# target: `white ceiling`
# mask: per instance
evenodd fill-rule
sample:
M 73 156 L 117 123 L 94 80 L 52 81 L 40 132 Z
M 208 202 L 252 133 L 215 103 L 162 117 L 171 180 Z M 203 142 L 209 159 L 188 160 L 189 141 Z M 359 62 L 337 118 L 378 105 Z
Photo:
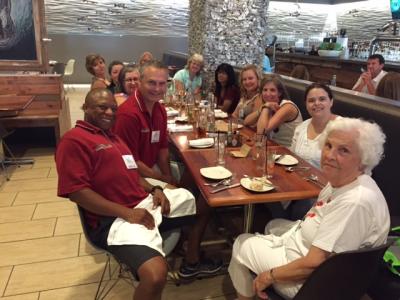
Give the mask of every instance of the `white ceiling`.
M 114 1 L 110 0 L 45 0 L 45 9 L 48 34 L 100 34 L 113 35 L 168 36 L 187 36 L 188 22 L 188 12 L 189 0 L 118 0 Z

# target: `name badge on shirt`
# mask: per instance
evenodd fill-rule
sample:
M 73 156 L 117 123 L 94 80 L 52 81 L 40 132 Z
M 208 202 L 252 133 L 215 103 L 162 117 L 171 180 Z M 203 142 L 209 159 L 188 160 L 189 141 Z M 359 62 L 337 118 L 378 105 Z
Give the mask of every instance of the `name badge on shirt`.
M 137 168 L 137 164 L 136 164 L 135 160 L 132 155 L 122 155 L 122 157 L 127 168 L 128 169 L 135 169 Z
M 151 143 L 155 143 L 159 142 L 160 136 L 160 131 L 158 130 L 156 131 L 152 131 L 151 139 Z

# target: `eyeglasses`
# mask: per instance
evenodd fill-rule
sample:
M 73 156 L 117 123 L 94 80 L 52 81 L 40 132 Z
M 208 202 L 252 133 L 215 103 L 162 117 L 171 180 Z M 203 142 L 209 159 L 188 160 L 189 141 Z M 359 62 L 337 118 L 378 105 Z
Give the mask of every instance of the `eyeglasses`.
M 134 83 L 138 81 L 138 79 L 136 78 L 128 78 L 123 80 L 125 81 L 123 82 L 127 82 Z

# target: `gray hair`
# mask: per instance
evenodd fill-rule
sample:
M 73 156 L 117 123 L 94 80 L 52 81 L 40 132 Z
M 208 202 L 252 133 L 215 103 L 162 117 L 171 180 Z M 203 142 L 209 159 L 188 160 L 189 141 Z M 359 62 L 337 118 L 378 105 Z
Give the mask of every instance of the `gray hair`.
M 331 132 L 336 130 L 345 131 L 349 131 L 354 130 L 358 132 L 358 137 L 355 139 L 360 153 L 361 163 L 364 168 L 364 173 L 371 174 L 372 170 L 378 165 L 384 154 L 384 145 L 386 137 L 379 125 L 375 123 L 356 118 L 349 118 L 339 117 L 334 120 L 329 122 L 320 140 L 321 149 L 327 138 Z
M 161 62 L 157 60 L 152 60 L 150 61 L 145 63 L 141 65 L 140 66 L 139 68 L 140 78 L 143 79 L 144 73 L 147 68 L 152 67 L 156 68 L 157 69 L 161 69 L 165 70 L 168 75 L 168 67 L 164 64 Z

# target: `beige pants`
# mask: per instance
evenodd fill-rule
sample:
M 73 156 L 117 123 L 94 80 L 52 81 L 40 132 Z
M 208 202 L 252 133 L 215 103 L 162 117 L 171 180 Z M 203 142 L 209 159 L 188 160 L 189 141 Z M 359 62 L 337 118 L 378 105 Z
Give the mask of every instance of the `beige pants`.
M 268 235 L 256 234 L 241 234 L 236 240 L 233 246 L 232 257 L 228 270 L 234 286 L 238 293 L 247 297 L 252 297 L 256 294 L 253 290 L 253 276 L 250 271 L 258 274 L 289 263 L 286 253 L 284 242 L 285 237 L 275 236 L 272 234 Z M 293 298 L 300 288 L 301 284 L 288 283 L 286 284 L 274 284 L 274 290 L 287 300 Z M 291 222 L 292 227 L 295 223 Z

